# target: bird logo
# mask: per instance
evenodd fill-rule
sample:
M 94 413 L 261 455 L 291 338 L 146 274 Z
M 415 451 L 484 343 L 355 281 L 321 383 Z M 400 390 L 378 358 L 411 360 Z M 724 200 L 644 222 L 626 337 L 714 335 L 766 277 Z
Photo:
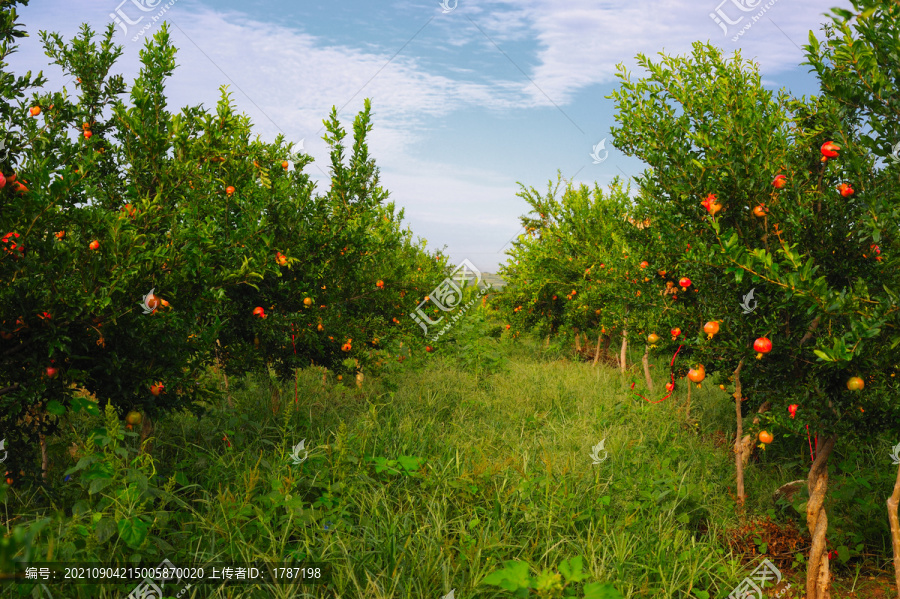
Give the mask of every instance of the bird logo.
M 744 311 L 744 314 L 748 314 L 752 312 L 757 308 L 758 302 L 754 298 L 754 294 L 755 288 L 753 288 L 748 294 L 743 297 L 743 301 L 741 305 Z M 751 306 L 750 304 L 751 300 L 753 302 Z
M 593 151 L 590 155 L 593 159 L 593 163 L 596 164 L 602 163 L 604 161 L 608 158 L 608 150 L 601 159 L 598 153 L 601 150 L 605 150 L 605 145 L 606 137 L 597 144 L 593 147 Z
M 144 311 L 143 314 L 150 314 L 154 312 L 159 305 L 150 306 L 149 301 L 154 297 L 154 293 L 155 287 L 149 293 L 145 295 L 141 304 L 140 304 Z
M 604 448 L 605 442 L 605 438 L 592 448 L 590 456 L 593 461 L 594 465 L 600 464 L 608 458 L 608 452 Z M 604 452 L 604 456 L 600 459 L 599 452 Z
M 308 450 L 305 450 L 305 438 L 292 448 L 292 453 L 290 457 L 292 458 L 294 464 L 297 465 L 302 464 L 308 457 Z M 300 454 L 301 450 L 305 455 L 300 459 Z
M 892 459 L 892 463 L 896 465 L 900 465 L 900 442 L 898 445 L 894 446 L 891 454 L 890 455 Z
M 897 142 L 892 149 L 892 154 L 888 158 L 889 161 L 900 165 L 900 142 Z
M 453 4 L 454 5 L 450 6 L 448 0 L 441 0 L 441 6 L 443 10 L 442 12 L 445 14 L 450 12 L 456 8 L 458 4 L 458 0 L 453 0 Z M 449 598 L 452 599 L 452 597 Z
M 444 595 L 441 599 L 455 599 L 455 588 L 448 593 L 449 594 Z
M 3 451 L 3 459 L 0 459 L 0 463 L 4 462 L 7 457 L 8 453 L 5 449 L 5 439 L 1 440 L 0 441 L 0 451 Z

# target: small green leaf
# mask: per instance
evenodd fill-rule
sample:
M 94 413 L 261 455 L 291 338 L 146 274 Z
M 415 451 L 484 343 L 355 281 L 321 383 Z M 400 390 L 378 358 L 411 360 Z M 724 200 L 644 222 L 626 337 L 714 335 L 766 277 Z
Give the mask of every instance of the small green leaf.
M 61 416 L 65 414 L 66 410 L 65 406 L 56 400 L 50 400 L 47 405 L 47 411 L 51 414 L 57 416 Z

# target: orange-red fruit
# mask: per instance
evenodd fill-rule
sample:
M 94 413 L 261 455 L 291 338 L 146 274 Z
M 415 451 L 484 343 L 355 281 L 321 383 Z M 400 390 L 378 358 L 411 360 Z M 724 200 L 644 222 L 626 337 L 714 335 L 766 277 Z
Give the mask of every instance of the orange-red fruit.
M 660 338 L 657 334 L 653 333 L 654 334 L 650 334 L 647 338 L 647 342 L 651 344 L 655 344 L 659 342 Z
M 784 187 L 786 184 L 786 178 L 784 174 L 780 174 L 775 177 L 772 183 L 774 187 L 779 189 Z
M 714 321 L 709 321 L 704 326 L 704 331 L 710 338 L 719 332 L 719 326 L 718 322 Z
M 47 368 L 46 369 L 46 373 L 47 377 L 52 379 L 57 377 L 58 375 L 58 369 L 53 367 L 49 367 Z
M 151 394 L 155 396 L 159 396 L 163 392 L 164 386 L 160 381 L 151 385 L 150 390 Z
M 765 444 L 770 444 L 773 440 L 773 436 L 767 431 L 764 430 L 759 433 L 758 437 L 760 441 Z
M 99 241 L 95 240 L 89 244 L 89 249 L 93 250 L 97 250 L 100 246 Z
M 705 379 L 705 369 L 703 365 L 699 365 L 697 369 L 690 369 L 687 376 L 692 382 L 699 383 Z
M 289 165 L 288 160 L 287 162 L 286 160 L 282 162 L 282 167 L 286 170 L 288 169 Z
M 824 159 L 838 157 L 838 150 L 840 150 L 840 147 L 836 145 L 833 141 L 829 141 L 824 143 L 821 147 L 821 152 Z
M 262 318 L 266 318 L 265 317 L 264 309 L 261 307 L 257 307 L 253 310 L 253 314 Z
M 40 115 L 42 109 L 38 106 L 34 106 L 29 111 L 31 116 L 36 116 Z
M 683 277 L 679 279 L 679 286 L 685 289 L 691 285 L 691 281 L 688 277 Z
M 645 268 L 650 265 L 649 264 L 647 261 L 642 261 L 640 264 L 640 266 L 641 268 Z
M 765 354 L 770 352 L 772 348 L 772 343 L 767 337 L 761 337 L 756 339 L 753 347 L 754 351 L 758 352 L 758 358 L 761 358 L 762 354 Z
M 670 332 L 673 337 L 678 337 L 681 333 L 681 329 L 676 327 L 676 328 L 671 329 L 671 331 Z
M 90 139 L 88 138 L 92 137 L 92 133 L 90 130 L 86 130 L 83 134 L 85 138 L 86 139 Z
M 766 211 L 765 207 L 761 204 L 760 204 L 753 209 L 753 214 L 758 217 L 763 217 L 766 215 Z
M 859 377 L 851 377 L 847 382 L 847 388 L 852 391 L 856 391 L 864 389 L 864 380 Z
M 673 391 L 675 386 L 674 383 L 670 382 L 665 385 L 666 390 L 670 392 Z
M 226 189 L 226 193 L 229 195 L 231 195 L 234 193 L 235 189 L 233 186 L 228 186 Z

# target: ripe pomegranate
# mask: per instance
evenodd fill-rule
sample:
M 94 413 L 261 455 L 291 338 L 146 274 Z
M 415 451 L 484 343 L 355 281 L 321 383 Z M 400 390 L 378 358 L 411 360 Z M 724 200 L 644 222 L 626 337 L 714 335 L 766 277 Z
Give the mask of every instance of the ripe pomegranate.
M 851 377 L 847 382 L 847 388 L 852 391 L 856 391 L 864 389 L 864 380 L 859 377 Z
M 683 277 L 679 279 L 679 286 L 686 290 L 692 283 L 690 279 L 686 277 Z
M 823 158 L 827 160 L 829 158 L 834 158 L 838 157 L 838 150 L 840 150 L 840 147 L 836 145 L 833 141 L 829 141 L 824 143 L 821 147 L 821 153 L 823 154 Z
M 755 340 L 753 348 L 757 352 L 757 359 L 761 359 L 763 355 L 770 352 L 772 348 L 772 343 L 767 337 L 761 337 Z
M 673 391 L 675 386 L 674 383 L 670 382 L 665 385 L 666 390 L 670 392 Z
M 764 430 L 759 433 L 758 437 L 760 441 L 765 444 L 770 444 L 773 440 L 773 436 L 769 433 Z
M 640 268 L 645 268 L 649 266 L 649 263 L 646 261 L 642 261 L 640 264 Z
M 764 217 L 766 214 L 766 210 L 764 206 L 765 205 L 760 204 L 753 209 L 753 214 L 758 217 Z
M 673 340 L 677 338 L 677 337 L 681 335 L 681 329 L 676 327 L 676 328 L 671 329 L 670 333 L 672 334 Z
M 703 329 L 706 334 L 707 332 L 708 339 L 712 339 L 714 335 L 719 332 L 719 325 L 717 321 L 710 321 L 705 324 Z
M 47 368 L 46 369 L 46 374 L 48 378 L 53 379 L 57 377 L 58 375 L 58 369 L 54 367 L 49 367 Z
M 100 247 L 99 241 L 95 240 L 89 244 L 89 249 L 92 250 L 96 250 Z
M 705 379 L 705 369 L 703 365 L 699 365 L 697 369 L 691 368 L 688 373 L 687 376 L 691 381 L 699 384 L 701 382 Z
M 649 344 L 653 345 L 659 342 L 660 338 L 657 334 L 653 333 L 647 337 L 647 341 Z
M 230 196 L 231 195 L 234 193 L 235 189 L 233 186 L 230 186 L 226 187 L 226 194 Z
M 791 419 L 794 419 L 797 411 L 799 407 L 798 404 L 792 404 L 788 406 L 788 410 Z
M 772 184 L 775 188 L 779 189 L 783 188 L 786 184 L 786 178 L 784 174 L 780 174 L 775 177 Z
M 313 304 L 313 300 L 311 298 L 307 297 L 303 300 L 304 305 L 308 307 L 312 305 Z
M 837 188 L 840 193 L 842 197 L 847 197 L 855 193 L 850 185 L 846 183 L 843 183 Z

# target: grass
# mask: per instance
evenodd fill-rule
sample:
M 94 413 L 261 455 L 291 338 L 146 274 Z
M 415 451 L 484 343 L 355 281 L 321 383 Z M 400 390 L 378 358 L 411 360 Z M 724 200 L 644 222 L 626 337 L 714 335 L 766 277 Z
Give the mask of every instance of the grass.
M 326 564 L 330 581 L 323 585 L 165 585 L 166 597 L 313 597 L 393 599 L 441 598 L 452 590 L 459 599 L 525 596 L 594 596 L 586 583 L 608 583 L 626 597 L 724 597 L 759 563 L 733 553 L 727 541 L 748 521 L 735 511 L 731 438 L 717 448 L 714 432 L 733 430 L 733 405 L 713 383 L 692 391 L 692 422 L 686 419 L 683 394 L 653 406 L 629 391 L 630 381 L 608 367 L 572 362 L 534 340 L 507 345 L 488 324 L 479 338 L 453 340 L 413 368 L 391 371 L 381 380 L 368 376 L 361 390 L 330 381 L 324 390 L 320 369 L 299 373 L 297 406 L 292 383 L 280 389 L 265 378 L 250 377 L 237 390 L 232 380 L 233 409 L 224 400 L 201 419 L 180 413 L 157 423 L 151 458 L 137 454 L 137 435 L 119 429 L 118 418 L 73 416 L 66 429 L 72 432 L 51 443 L 54 466 L 50 484 L 1 490 L 6 528 L 21 527 L 0 546 L 0 557 L 29 552 L 31 561 L 143 560 L 145 565 L 166 560 L 185 568 L 211 563 L 294 562 Z M 747 472 L 747 517 L 768 515 L 785 522 L 784 512 L 774 509 L 770 493 L 783 482 L 801 477 L 763 458 Z M 490 581 L 512 560 L 524 562 L 541 594 L 518 595 Z M 48 586 L 52 597 L 123 597 L 134 584 Z M 584 583 L 569 583 L 576 557 L 583 557 Z M 591 449 L 603 439 L 608 458 L 593 464 Z M 300 465 L 292 463 L 292 448 L 305 439 L 305 448 Z M 78 459 L 82 466 L 67 483 L 60 479 Z M 802 588 L 800 564 L 787 595 Z M 79 447 L 74 459 L 66 450 L 74 440 Z

